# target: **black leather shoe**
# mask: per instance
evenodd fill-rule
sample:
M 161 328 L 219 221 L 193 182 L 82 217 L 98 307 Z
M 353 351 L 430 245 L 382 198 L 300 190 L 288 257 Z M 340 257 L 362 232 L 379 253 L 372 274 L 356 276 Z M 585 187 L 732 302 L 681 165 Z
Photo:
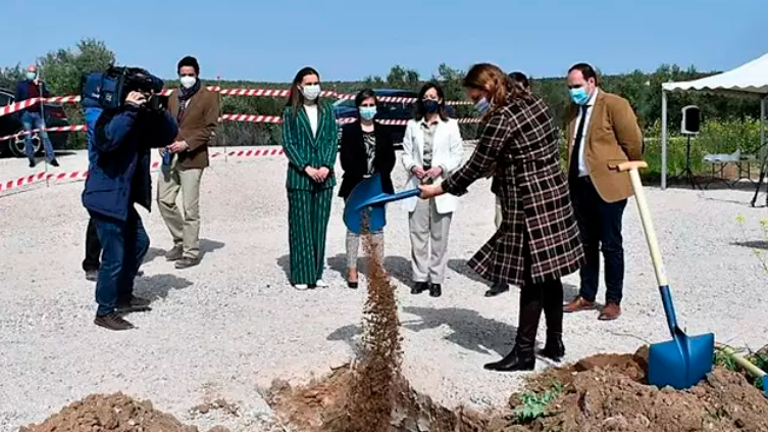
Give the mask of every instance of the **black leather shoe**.
M 505 292 L 509 291 L 509 285 L 505 283 L 495 283 L 490 289 L 485 292 L 485 297 L 493 297 L 501 294 Z
M 528 371 L 534 370 L 535 366 L 535 357 L 532 352 L 526 352 L 519 349 L 516 345 L 509 354 L 499 361 L 486 364 L 483 366 L 487 370 L 503 372 Z
M 54 167 L 58 167 L 61 165 L 56 161 L 58 160 L 54 159 L 52 161 L 51 159 L 50 165 L 52 165 Z
M 543 357 L 550 359 L 556 362 L 560 362 L 565 355 L 565 348 L 561 336 L 548 336 L 546 342 L 545 347 L 538 353 Z
M 358 287 L 358 281 L 348 281 L 347 286 L 352 289 L 357 289 Z
M 429 289 L 429 295 L 432 297 L 440 297 L 442 293 L 441 286 L 441 284 L 430 284 Z
M 411 294 L 412 294 L 416 295 L 426 291 L 429 290 L 429 284 L 426 282 L 415 282 L 415 283 L 411 289 Z

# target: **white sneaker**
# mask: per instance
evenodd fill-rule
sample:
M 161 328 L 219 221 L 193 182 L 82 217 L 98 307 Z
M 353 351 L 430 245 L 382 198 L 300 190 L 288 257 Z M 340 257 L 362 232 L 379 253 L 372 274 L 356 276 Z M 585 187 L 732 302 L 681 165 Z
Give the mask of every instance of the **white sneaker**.
M 303 291 L 308 290 L 308 285 L 304 284 L 298 284 L 294 285 L 294 287 L 296 290 Z
M 326 282 L 322 280 L 318 280 L 315 285 L 320 288 L 328 288 L 329 286 Z

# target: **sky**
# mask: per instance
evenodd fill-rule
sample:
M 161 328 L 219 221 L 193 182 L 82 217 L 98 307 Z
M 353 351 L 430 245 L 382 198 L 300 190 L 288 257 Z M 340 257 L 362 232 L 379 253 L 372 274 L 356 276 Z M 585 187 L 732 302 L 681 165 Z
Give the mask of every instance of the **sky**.
M 652 71 L 664 62 L 706 71 L 730 69 L 768 52 L 765 35 L 768 1 L 764 0 L 473 0 L 413 1 L 391 0 L 385 2 L 337 0 L 223 0 L 213 1 L 191 0 L 40 0 L 34 1 L 0 0 L 5 41 L 0 44 L 0 66 L 27 65 L 51 50 L 74 46 L 82 37 L 102 40 L 114 51 L 120 65 L 141 66 L 162 77 L 175 77 L 177 60 L 188 54 L 199 58 L 202 78 L 286 82 L 304 65 L 315 66 L 323 80 L 358 80 L 370 75 L 385 76 L 395 63 L 418 71 L 423 78 L 432 76 L 441 62 L 463 70 L 478 62 L 492 62 L 507 70 L 520 70 L 534 77 L 563 76 L 571 64 L 585 60 L 606 73 Z

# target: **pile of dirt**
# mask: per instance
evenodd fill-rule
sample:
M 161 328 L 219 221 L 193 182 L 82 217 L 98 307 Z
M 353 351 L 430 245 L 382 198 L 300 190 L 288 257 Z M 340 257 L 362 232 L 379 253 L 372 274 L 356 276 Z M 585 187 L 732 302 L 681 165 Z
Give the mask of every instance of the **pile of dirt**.
M 138 401 L 121 393 L 117 393 L 109 395 L 91 395 L 80 401 L 75 402 L 65 407 L 58 413 L 51 416 L 38 426 L 34 424 L 21 428 L 19 432 L 198 432 L 197 427 L 184 425 L 174 417 L 168 414 L 155 410 L 150 401 Z M 215 428 L 208 432 L 228 432 L 221 428 Z
M 563 389 L 562 394 L 550 404 L 547 415 L 527 425 L 510 427 L 505 432 L 544 431 L 614 431 L 631 432 L 650 431 L 667 432 L 716 430 L 720 432 L 733 431 L 768 431 L 768 400 L 740 374 L 723 369 L 717 368 L 695 387 L 684 391 L 676 391 L 670 388 L 659 389 L 644 383 L 647 366 L 647 347 L 632 355 L 601 355 L 590 357 L 563 368 L 546 371 L 531 380 L 531 390 L 540 391 L 559 382 Z M 520 401 L 519 394 L 510 398 L 510 409 L 518 408 Z
M 644 384 L 647 347 L 634 354 L 617 355 L 600 354 L 560 368 L 554 368 L 532 376 L 523 392 L 512 395 L 508 406 L 496 411 L 482 413 L 461 408 L 451 410 L 436 404 L 429 398 L 412 390 L 401 376 L 395 382 L 396 393 L 391 417 L 384 430 L 392 432 L 450 431 L 473 432 L 541 432 L 548 431 L 571 432 L 605 431 L 624 432 L 677 432 L 681 431 L 758 432 L 768 431 L 768 400 L 740 374 L 717 368 L 698 385 L 686 391 L 658 388 Z M 269 402 L 283 423 L 307 432 L 336 432 L 351 430 L 344 427 L 347 419 L 342 413 L 359 401 L 352 399 L 352 385 L 358 377 L 355 364 L 351 364 L 332 373 L 327 377 L 294 389 L 285 382 L 275 383 L 269 396 Z M 559 392 L 538 418 L 522 423 L 519 418 L 524 393 L 540 395 L 558 388 Z M 372 430 L 374 424 L 357 431 Z
M 355 419 L 350 418 L 349 412 L 360 412 L 355 407 L 360 401 L 353 397 L 355 384 L 361 377 L 355 364 L 349 364 L 334 371 L 326 377 L 314 380 L 306 385 L 293 387 L 284 381 L 275 381 L 266 395 L 267 400 L 281 423 L 303 432 L 387 431 L 474 432 L 487 431 L 489 420 L 488 416 L 459 409 L 453 411 L 435 404 L 430 398 L 419 394 L 411 389 L 403 378 L 398 376 L 391 386 L 394 390 L 393 405 L 386 422 L 380 423 L 366 423 L 368 416 L 362 413 L 362 417 Z

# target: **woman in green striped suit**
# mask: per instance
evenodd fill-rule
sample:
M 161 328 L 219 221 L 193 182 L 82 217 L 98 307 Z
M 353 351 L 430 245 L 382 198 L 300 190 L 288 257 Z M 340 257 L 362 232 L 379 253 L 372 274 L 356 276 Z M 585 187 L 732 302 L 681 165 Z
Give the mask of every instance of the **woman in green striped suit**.
M 284 149 L 289 161 L 287 173 L 286 186 L 288 194 L 289 214 L 290 283 L 298 290 L 328 286 L 322 279 L 324 266 L 326 234 L 335 183 L 334 167 L 337 153 L 338 129 L 332 105 L 320 99 L 319 72 L 308 66 L 299 71 L 293 81 L 283 114 L 282 133 Z

